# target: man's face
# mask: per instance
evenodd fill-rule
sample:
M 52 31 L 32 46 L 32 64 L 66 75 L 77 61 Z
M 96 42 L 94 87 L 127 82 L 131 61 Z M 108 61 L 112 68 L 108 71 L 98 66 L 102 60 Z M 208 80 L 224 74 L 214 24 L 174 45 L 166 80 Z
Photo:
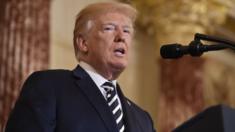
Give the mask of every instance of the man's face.
M 88 63 L 92 65 L 94 68 L 100 72 L 115 72 L 115 70 L 119 70 L 122 71 L 126 67 L 128 63 L 128 59 L 129 49 L 132 41 L 133 33 L 133 27 L 130 19 L 124 15 L 119 13 L 108 13 L 100 16 L 95 20 L 87 38 L 88 56 Z

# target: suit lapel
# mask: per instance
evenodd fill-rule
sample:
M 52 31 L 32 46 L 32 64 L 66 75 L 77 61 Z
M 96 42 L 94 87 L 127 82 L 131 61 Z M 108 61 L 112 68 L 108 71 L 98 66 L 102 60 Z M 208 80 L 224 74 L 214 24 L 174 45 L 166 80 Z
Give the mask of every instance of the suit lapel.
M 122 106 L 124 114 L 124 118 L 126 126 L 126 132 L 143 132 L 145 131 L 141 128 L 139 123 L 136 118 L 134 114 L 134 111 L 131 109 L 133 109 L 131 105 L 132 105 L 131 102 L 128 101 L 122 92 L 119 85 L 117 85 L 117 88 L 118 94 L 122 103 Z
M 106 101 L 101 93 L 94 82 L 92 80 L 88 74 L 79 66 L 77 66 L 77 68 L 73 71 L 74 75 L 79 79 L 76 79 L 76 83 L 78 87 L 82 90 L 88 99 L 91 104 L 95 109 L 100 116 L 104 123 L 107 129 L 111 132 L 118 132 L 117 126 L 112 114 Z

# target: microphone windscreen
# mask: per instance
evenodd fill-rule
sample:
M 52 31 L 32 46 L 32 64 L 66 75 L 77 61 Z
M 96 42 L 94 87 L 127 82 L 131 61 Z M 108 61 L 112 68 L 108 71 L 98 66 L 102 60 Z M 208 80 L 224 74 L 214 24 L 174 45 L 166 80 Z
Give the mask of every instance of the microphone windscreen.
M 160 53 L 163 59 L 164 58 L 178 58 L 183 56 L 184 55 L 180 52 L 180 48 L 183 47 L 179 44 L 169 44 L 167 45 L 163 45 L 160 49 Z

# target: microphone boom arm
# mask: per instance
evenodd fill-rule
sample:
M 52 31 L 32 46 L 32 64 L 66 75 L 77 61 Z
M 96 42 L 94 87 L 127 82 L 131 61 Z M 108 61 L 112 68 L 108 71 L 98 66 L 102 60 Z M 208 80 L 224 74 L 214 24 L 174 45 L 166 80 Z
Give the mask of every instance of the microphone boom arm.
M 202 34 L 198 33 L 196 33 L 194 37 L 194 41 L 198 41 L 203 40 L 208 41 L 217 42 L 217 45 L 222 45 L 227 48 L 229 48 L 235 50 L 235 42 L 232 42 L 232 41 L 221 38 L 216 37 Z M 222 49 L 224 49 L 223 47 Z

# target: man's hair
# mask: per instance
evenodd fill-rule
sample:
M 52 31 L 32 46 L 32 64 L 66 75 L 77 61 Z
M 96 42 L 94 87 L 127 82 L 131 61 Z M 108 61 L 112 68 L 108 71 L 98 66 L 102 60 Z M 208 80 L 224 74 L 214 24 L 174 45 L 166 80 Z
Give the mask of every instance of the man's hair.
M 133 7 L 127 4 L 116 2 L 102 2 L 100 3 L 94 3 L 89 5 L 80 11 L 76 17 L 74 32 L 74 37 L 73 37 L 75 53 L 77 59 L 79 60 L 78 57 L 78 47 L 76 47 L 76 39 L 78 36 L 79 38 L 81 34 L 83 37 L 86 36 L 92 25 L 92 21 L 95 20 L 96 17 L 103 14 L 112 12 L 117 13 L 119 13 L 124 15 L 131 19 L 133 26 L 137 15 L 137 10 Z

